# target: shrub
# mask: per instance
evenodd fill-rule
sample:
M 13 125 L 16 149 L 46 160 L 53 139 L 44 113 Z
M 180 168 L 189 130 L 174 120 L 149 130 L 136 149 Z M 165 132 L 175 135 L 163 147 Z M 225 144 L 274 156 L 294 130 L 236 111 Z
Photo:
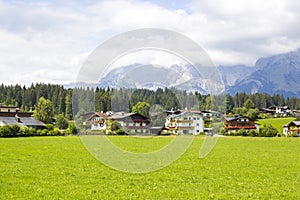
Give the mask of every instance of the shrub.
M 57 136 L 61 134 L 60 130 L 58 129 L 60 128 L 55 128 L 51 131 L 50 135 L 55 136 Z
M 46 129 L 50 131 L 54 129 L 54 128 L 53 124 L 46 124 Z
M 78 134 L 79 131 L 74 123 L 70 123 L 68 129 L 69 127 L 69 129 L 71 133 L 71 134 L 75 135 Z
M 41 136 L 45 136 L 49 135 L 50 130 L 49 132 L 47 129 L 43 129 L 42 131 L 41 129 Z
M 40 136 L 42 136 L 42 130 L 37 130 L 35 135 Z
M 7 125 L 3 125 L 5 126 L 0 127 L 0 136 L 3 137 L 8 137 L 10 134 L 10 127 Z
M 257 137 L 258 136 L 258 132 L 255 130 L 250 130 L 248 133 L 249 136 L 253 137 Z
M 26 126 L 22 126 L 20 129 L 20 134 L 18 135 L 23 136 L 29 136 L 29 128 Z
M 63 131 L 63 135 L 71 135 L 72 134 L 69 128 L 68 128 Z
M 278 134 L 278 130 L 270 124 L 265 125 L 261 130 L 260 128 L 259 135 L 261 137 L 273 137 L 277 135 Z
M 117 129 L 119 130 L 116 130 L 116 134 L 119 135 L 126 135 L 126 132 L 121 129 Z
M 20 128 L 17 124 L 13 124 L 15 125 L 9 126 L 10 132 L 10 136 L 12 137 L 16 137 L 19 133 L 20 132 Z
M 56 126 L 60 129 L 67 129 L 68 127 L 68 122 L 67 118 L 65 118 L 63 114 L 59 114 L 61 115 L 57 115 L 56 120 Z
M 239 130 L 239 135 L 244 136 L 248 136 L 247 131 L 246 130 L 242 128 L 242 129 Z

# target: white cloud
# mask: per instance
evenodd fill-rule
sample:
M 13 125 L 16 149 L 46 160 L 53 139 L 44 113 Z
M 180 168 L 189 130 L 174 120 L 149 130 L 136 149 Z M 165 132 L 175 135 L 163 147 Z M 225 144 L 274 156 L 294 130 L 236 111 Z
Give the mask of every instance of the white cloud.
M 244 64 L 253 65 L 256 59 L 263 56 L 290 51 L 300 47 L 300 29 L 298 25 L 300 20 L 300 4 L 298 0 L 267 0 L 263 1 L 255 0 L 240 1 L 236 0 L 208 0 L 194 1 L 181 9 L 174 9 L 174 4 L 171 8 L 140 0 L 90 1 L 83 3 L 79 1 L 58 1 L 22 3 L 22 1 L 0 1 L 0 55 L 0 78 L 2 82 L 10 84 L 15 83 L 48 82 L 63 83 L 75 81 L 77 73 L 84 60 L 91 51 L 106 40 L 119 33 L 140 28 L 164 28 L 180 32 L 194 40 L 206 50 L 216 64 Z

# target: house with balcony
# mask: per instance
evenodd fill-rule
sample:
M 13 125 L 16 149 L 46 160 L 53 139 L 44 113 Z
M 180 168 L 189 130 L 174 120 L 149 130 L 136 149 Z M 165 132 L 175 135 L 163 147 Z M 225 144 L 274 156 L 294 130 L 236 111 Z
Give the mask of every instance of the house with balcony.
M 199 134 L 204 131 L 204 121 L 200 111 L 190 111 L 186 110 L 180 111 L 182 110 L 178 110 L 176 111 L 167 111 L 167 116 L 165 126 L 166 129 L 169 134 L 190 134 L 195 135 Z
M 84 115 L 83 114 L 84 122 L 83 120 L 83 125 L 89 126 L 90 124 L 90 129 L 93 130 L 106 130 L 106 121 L 108 117 L 109 116 L 105 113 L 99 112 L 90 112 L 92 113 L 88 113 Z
M 248 117 L 244 116 L 236 116 L 232 117 L 225 117 L 224 120 L 224 130 L 227 132 L 235 132 L 241 130 L 239 129 L 244 129 L 247 131 L 251 130 L 255 130 L 259 128 L 258 127 L 255 123 L 255 121 Z
M 149 132 L 149 126 L 150 122 L 149 118 L 138 113 L 131 113 L 121 112 L 117 112 L 115 113 L 111 113 L 111 115 L 109 115 L 107 119 L 116 121 L 119 126 L 129 134 L 145 134 Z

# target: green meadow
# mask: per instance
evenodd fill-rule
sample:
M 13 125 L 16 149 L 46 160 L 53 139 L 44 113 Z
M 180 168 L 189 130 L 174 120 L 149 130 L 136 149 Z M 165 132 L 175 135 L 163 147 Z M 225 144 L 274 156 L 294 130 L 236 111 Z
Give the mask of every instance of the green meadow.
M 160 170 L 144 174 L 135 174 L 120 172 L 109 168 L 98 161 L 87 151 L 78 136 L 67 136 L 63 137 L 0 138 L 0 199 L 300 199 L 299 189 L 300 177 L 300 138 L 266 138 L 232 137 L 219 138 L 215 147 L 208 156 L 202 159 L 198 157 L 200 148 L 205 137 L 196 137 L 190 147 L 183 156 L 170 165 Z M 148 152 L 160 149 L 171 141 L 173 137 L 163 137 L 141 138 L 124 136 L 120 137 L 111 136 L 110 140 L 124 150 L 135 152 Z
M 286 123 L 287 124 L 292 121 L 296 119 L 294 118 L 270 118 L 266 119 L 260 119 L 256 122 L 259 124 L 261 129 L 264 125 L 268 124 L 272 124 L 272 126 L 273 126 L 277 129 L 279 133 L 282 133 L 283 131 L 283 127 Z

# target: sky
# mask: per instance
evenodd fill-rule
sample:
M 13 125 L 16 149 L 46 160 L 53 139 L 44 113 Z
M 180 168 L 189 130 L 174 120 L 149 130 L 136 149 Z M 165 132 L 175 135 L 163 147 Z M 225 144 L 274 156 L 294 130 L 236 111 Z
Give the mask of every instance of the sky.
M 102 0 L 98 1 L 90 0 L 50 0 L 46 1 L 24 0 L 0 0 L 0 80 L 5 84 L 15 84 L 28 85 L 39 82 L 65 84 L 76 81 L 77 75 L 83 63 L 95 48 L 116 35 L 136 29 L 145 28 L 158 28 L 172 30 L 182 34 L 197 42 L 208 54 L 216 65 L 233 65 L 242 64 L 253 66 L 258 58 L 296 50 L 300 47 L 300 0 L 292 0 L 188 0 L 179 1 L 165 0 Z

